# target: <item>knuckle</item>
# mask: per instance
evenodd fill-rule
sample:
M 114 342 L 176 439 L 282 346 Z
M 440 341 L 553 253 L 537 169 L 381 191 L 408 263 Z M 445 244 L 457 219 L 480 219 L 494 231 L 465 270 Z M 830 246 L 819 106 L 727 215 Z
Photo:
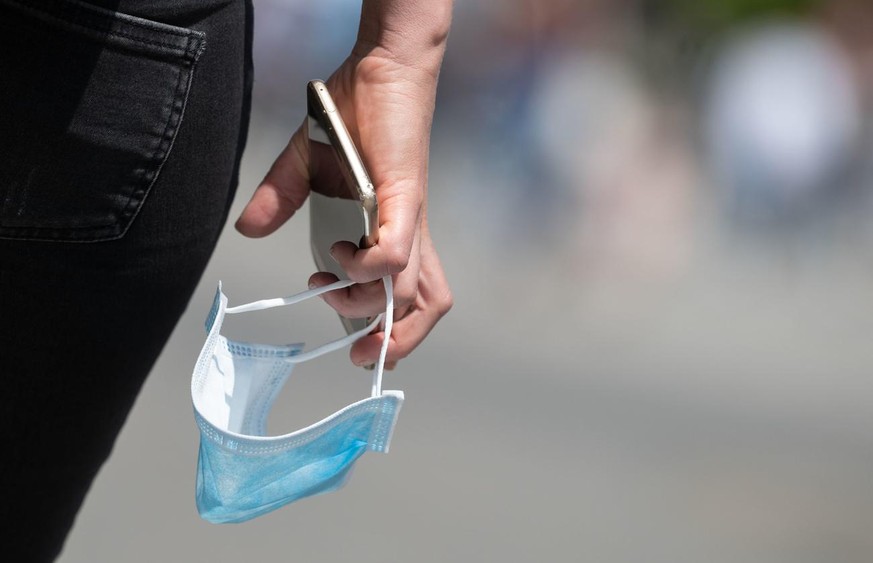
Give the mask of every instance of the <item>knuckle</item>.
M 324 298 L 328 305 L 336 311 L 339 315 L 346 317 L 353 317 L 355 313 L 354 309 L 348 299 L 341 298 L 340 296 L 335 296 L 325 293 Z
M 399 244 L 395 244 L 388 246 L 385 250 L 385 261 L 387 268 L 389 274 L 397 274 L 405 270 L 409 263 L 410 255 L 410 250 L 403 245 Z
M 454 304 L 454 298 L 450 290 L 447 289 L 440 299 L 438 299 L 436 305 L 436 309 L 440 317 L 446 315 L 452 308 Z
M 389 355 L 390 361 L 395 362 L 404 359 L 408 357 L 412 351 L 413 347 L 406 344 L 395 344 L 389 351 Z
M 395 308 L 405 307 L 410 305 L 414 302 L 417 295 L 417 288 L 413 287 L 397 287 L 394 293 Z

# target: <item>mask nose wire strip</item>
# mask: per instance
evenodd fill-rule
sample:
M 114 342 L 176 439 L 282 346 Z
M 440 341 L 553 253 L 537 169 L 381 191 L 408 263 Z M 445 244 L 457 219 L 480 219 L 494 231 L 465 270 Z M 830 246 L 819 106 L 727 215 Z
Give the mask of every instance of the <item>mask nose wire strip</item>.
M 382 380 L 393 323 L 394 302 L 393 295 L 393 284 L 391 276 L 382 277 L 386 295 L 386 310 L 384 314 L 384 334 L 377 366 L 375 371 L 372 389 L 372 397 L 382 396 Z

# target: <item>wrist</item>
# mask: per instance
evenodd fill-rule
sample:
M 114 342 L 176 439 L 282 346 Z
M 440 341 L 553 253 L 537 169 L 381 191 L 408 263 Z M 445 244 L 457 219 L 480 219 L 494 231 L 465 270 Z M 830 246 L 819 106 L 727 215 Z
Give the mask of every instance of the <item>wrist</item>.
M 359 30 L 353 54 L 361 57 L 372 55 L 390 59 L 404 65 L 434 72 L 438 72 L 443 56 L 451 22 L 453 0 L 363 0 Z

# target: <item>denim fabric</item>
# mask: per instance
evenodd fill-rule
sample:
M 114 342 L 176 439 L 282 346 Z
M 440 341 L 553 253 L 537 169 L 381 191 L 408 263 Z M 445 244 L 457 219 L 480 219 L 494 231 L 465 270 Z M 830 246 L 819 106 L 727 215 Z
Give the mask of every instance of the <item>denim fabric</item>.
M 215 246 L 235 190 L 248 123 L 251 83 L 251 3 L 241 0 L 93 0 L 88 4 L 75 0 L 0 0 L 0 385 L 0 438 L 5 446 L 0 460 L 0 525 L 4 539 L 4 561 L 49 561 L 57 556 L 93 478 L 106 458 L 145 378 L 187 304 Z
M 4 88 L 0 89 L 0 107 L 18 109 L 0 116 L 0 155 L 0 237 L 20 239 L 94 241 L 122 237 L 140 209 L 170 152 L 184 112 L 194 68 L 205 46 L 204 33 L 83 7 L 69 2 L 53 0 L 32 8 L 11 0 L 6 5 L 11 7 L 0 21 L 0 50 L 19 54 L 3 61 Z

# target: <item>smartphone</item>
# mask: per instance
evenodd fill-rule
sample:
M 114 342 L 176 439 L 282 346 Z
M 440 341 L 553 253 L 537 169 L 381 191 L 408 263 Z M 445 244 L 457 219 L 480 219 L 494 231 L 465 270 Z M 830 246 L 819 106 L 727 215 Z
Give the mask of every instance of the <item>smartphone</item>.
M 331 272 L 340 279 L 348 279 L 347 275 L 329 253 L 331 246 L 340 241 L 350 241 L 362 248 L 373 246 L 378 240 L 378 209 L 375 191 L 358 151 L 324 82 L 314 79 L 307 84 L 307 137 L 309 146 L 310 202 L 310 241 L 317 270 Z M 348 334 L 364 328 L 368 324 L 366 318 L 352 319 L 339 316 Z

